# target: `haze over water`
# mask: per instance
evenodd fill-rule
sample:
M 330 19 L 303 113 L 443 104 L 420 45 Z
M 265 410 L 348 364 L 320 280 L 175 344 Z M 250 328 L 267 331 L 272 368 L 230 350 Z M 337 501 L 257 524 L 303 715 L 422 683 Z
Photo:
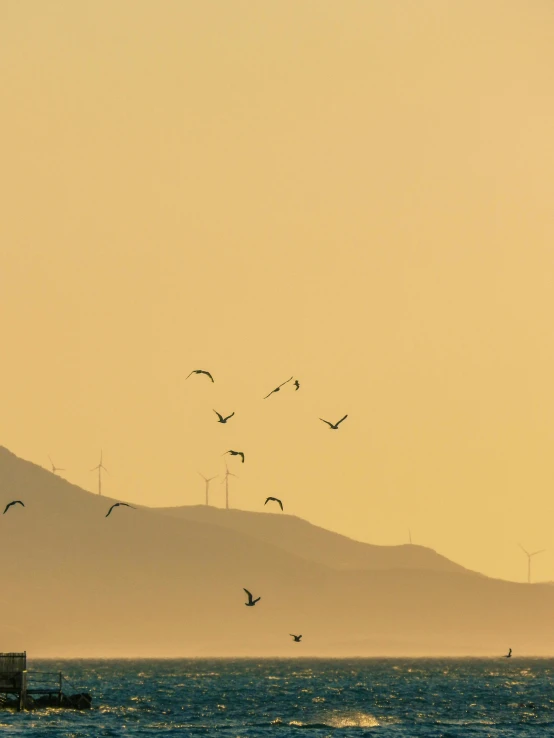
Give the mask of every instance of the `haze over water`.
M 554 660 L 503 659 L 488 660 L 156 660 L 33 662 L 31 668 L 62 669 L 79 691 L 88 690 L 93 694 L 93 712 L 58 711 L 54 710 L 13 715 L 1 714 L 0 732 L 25 738 L 87 738 L 149 736 L 190 736 L 215 735 L 230 738 L 298 735 L 298 730 L 309 730 L 309 735 L 354 737 L 373 734 L 385 738 L 454 738 L 472 736 L 495 738 L 527 738 L 550 735 L 554 729 L 554 700 L 551 687 L 554 676 Z

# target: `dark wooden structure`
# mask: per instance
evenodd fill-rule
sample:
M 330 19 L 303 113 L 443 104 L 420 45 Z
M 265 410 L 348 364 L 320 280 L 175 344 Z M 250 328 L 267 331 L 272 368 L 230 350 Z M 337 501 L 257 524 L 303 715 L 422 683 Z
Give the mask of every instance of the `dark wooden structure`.
M 93 705 L 89 694 L 83 693 L 68 695 L 63 692 L 64 680 L 62 672 L 47 672 L 35 670 L 27 671 L 27 663 L 26 652 L 20 653 L 0 653 L 0 707 L 14 708 L 18 710 L 30 709 L 38 707 L 64 707 L 78 709 L 87 709 Z
M 24 709 L 27 699 L 27 677 L 26 652 L 21 653 L 0 653 L 0 695 L 6 702 L 8 694 L 16 697 L 18 710 Z

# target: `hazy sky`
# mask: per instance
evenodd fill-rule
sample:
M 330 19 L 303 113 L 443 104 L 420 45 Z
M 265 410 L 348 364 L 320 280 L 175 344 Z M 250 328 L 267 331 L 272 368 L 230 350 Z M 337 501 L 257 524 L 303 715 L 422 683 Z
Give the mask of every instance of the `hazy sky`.
M 286 511 L 365 541 L 391 545 L 413 539 L 486 574 L 521 580 L 526 577 L 526 559 L 516 545 L 549 550 L 534 560 L 535 579 L 554 579 L 554 208 L 554 5 L 548 0 L 333 0 L 214 1 L 155 0 L 0 0 L 1 155 L 0 288 L 2 335 L 0 442 L 22 457 L 47 466 L 49 453 L 69 480 L 92 490 L 101 446 L 106 467 L 105 494 L 154 506 L 203 503 L 205 486 L 196 471 L 212 476 L 224 470 L 223 452 L 232 447 L 246 452 L 246 464 L 231 460 L 234 506 L 261 511 L 266 493 L 283 497 Z M 264 400 L 260 398 L 293 373 L 303 383 Z M 337 433 L 329 430 L 317 417 L 335 420 L 350 414 Z M 225 427 L 217 424 L 212 408 L 237 415 Z M 214 386 L 204 377 L 184 378 L 195 367 L 213 371 Z M 213 504 L 223 505 L 223 485 L 213 483 Z

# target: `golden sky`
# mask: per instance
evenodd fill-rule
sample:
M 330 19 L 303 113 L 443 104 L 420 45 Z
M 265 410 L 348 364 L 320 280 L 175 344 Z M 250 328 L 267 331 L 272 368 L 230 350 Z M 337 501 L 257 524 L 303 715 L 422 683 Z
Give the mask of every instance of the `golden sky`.
M 232 458 L 232 505 L 261 511 L 266 494 L 282 497 L 286 511 L 361 540 L 390 545 L 412 539 L 486 574 L 519 580 L 526 578 L 526 560 L 516 544 L 549 550 L 534 560 L 534 579 L 554 579 L 554 208 L 554 5 L 546 0 L 372 0 L 224 0 L 0 1 L 1 148 L 0 299 L 2 322 L 0 442 L 22 457 L 47 466 L 49 453 L 70 481 L 92 490 L 101 446 L 106 467 L 105 493 L 148 505 L 202 504 L 205 490 L 197 471 L 211 476 L 224 470 L 223 452 L 232 447 L 246 452 L 245 465 Z M 292 374 L 303 384 L 297 393 L 291 385 L 265 401 L 260 398 Z M 217 424 L 212 408 L 237 415 L 225 427 Z M 217 382 L 185 376 L 195 368 L 209 369 Z M 350 415 L 335 433 L 317 419 L 335 420 Z M 217 479 L 212 488 L 214 504 L 223 505 L 223 488 Z

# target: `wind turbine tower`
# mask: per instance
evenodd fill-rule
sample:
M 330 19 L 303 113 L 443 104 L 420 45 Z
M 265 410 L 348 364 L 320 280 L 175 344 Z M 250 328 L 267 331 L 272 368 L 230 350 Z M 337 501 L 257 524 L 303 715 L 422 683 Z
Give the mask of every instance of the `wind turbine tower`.
M 528 557 L 528 582 L 530 585 L 531 581 L 531 559 L 532 557 L 541 553 L 545 551 L 545 549 L 530 553 L 520 544 L 519 545 L 520 547 Z
M 226 470 L 224 478 L 221 483 L 225 483 L 226 501 L 226 509 L 229 509 L 229 484 L 228 480 L 229 476 L 233 476 L 236 477 L 238 476 L 230 472 L 227 465 L 226 466 Z
M 66 470 L 64 468 L 56 467 L 50 456 L 48 455 L 49 461 L 50 459 L 52 470 L 51 468 L 52 473 L 56 474 L 57 470 L 58 471 Z
M 102 449 L 101 451 L 100 458 L 100 462 L 97 466 L 90 470 L 90 471 L 94 471 L 98 470 L 98 494 L 100 495 L 102 494 L 101 487 L 101 483 L 102 477 L 101 479 L 102 470 L 108 472 L 107 468 L 103 465 L 102 460 Z
M 217 475 L 213 477 L 209 478 L 207 478 L 199 472 L 199 474 L 205 481 L 205 505 L 207 506 L 209 505 L 209 501 L 208 497 L 209 493 L 209 483 L 214 479 L 218 476 Z

